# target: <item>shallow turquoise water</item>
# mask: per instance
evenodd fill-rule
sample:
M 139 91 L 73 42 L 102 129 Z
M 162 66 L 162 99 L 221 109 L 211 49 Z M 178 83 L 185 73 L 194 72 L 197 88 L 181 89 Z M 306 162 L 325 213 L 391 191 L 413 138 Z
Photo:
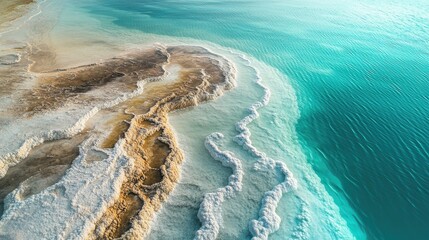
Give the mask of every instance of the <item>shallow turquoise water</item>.
M 106 0 L 78 2 L 74 3 L 89 15 L 104 22 L 106 28 L 113 26 L 150 33 L 203 40 L 240 50 L 273 67 L 289 78 L 297 94 L 300 118 L 295 124 L 293 108 L 281 94 L 287 88 L 267 76 L 266 83 L 274 93 L 271 104 L 261 111 L 261 117 L 252 127 L 254 144 L 269 154 L 282 159 L 290 159 L 289 143 L 296 141 L 300 143 L 306 157 L 295 157 L 300 160 L 289 160 L 288 165 L 301 182 L 308 180 L 302 187 L 315 194 L 299 193 L 295 196 L 284 196 L 277 210 L 284 220 L 279 231 L 272 235 L 272 239 L 284 239 L 293 224 L 287 221 L 288 214 L 296 211 L 297 198 L 316 197 L 319 189 L 310 190 L 316 180 L 311 176 L 306 176 L 302 161 L 309 162 L 336 203 L 351 232 L 358 238 L 379 239 L 425 239 L 429 234 L 429 192 L 426 188 L 429 183 L 429 124 L 429 87 L 427 83 L 429 76 L 429 4 L 424 1 L 343 1 L 331 0 L 322 2 L 309 0 L 301 1 L 144 1 Z M 314 211 L 311 217 L 309 239 L 329 238 L 329 234 L 320 236 L 316 224 L 323 225 Z M 195 209 L 188 211 L 190 215 L 197 213 Z M 234 148 L 234 143 L 228 143 L 228 148 Z M 236 153 L 245 159 L 245 153 Z M 249 234 L 239 233 L 245 239 Z M 333 232 L 331 238 L 337 237 Z

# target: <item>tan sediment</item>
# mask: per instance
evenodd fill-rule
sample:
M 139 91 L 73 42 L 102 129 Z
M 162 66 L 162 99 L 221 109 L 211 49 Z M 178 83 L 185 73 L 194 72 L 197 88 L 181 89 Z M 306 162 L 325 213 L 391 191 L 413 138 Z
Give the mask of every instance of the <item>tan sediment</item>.
M 93 101 L 96 99 L 84 94 L 95 89 L 107 86 L 112 89 L 119 89 L 123 92 L 130 92 L 137 88 L 136 83 L 140 80 L 163 75 L 164 71 L 161 66 L 166 62 L 167 58 L 161 50 L 152 49 L 134 56 L 127 56 L 123 58 L 115 58 L 101 63 L 84 66 L 80 66 L 72 69 L 58 69 L 40 74 L 38 80 L 38 86 L 28 93 L 24 95 L 25 109 L 18 109 L 22 112 L 26 112 L 30 116 L 44 111 L 56 109 L 71 101 L 75 104 L 82 104 L 89 101 Z M 45 68 L 50 64 L 36 62 L 31 69 L 35 72 Z M 38 57 L 42 59 L 50 59 L 50 57 Z
M 107 122 L 108 125 L 113 126 L 113 128 L 110 133 L 103 141 L 100 146 L 102 148 L 113 148 L 116 143 L 119 139 L 124 137 L 124 133 L 128 130 L 129 126 L 129 122 L 133 117 L 133 115 L 127 114 L 123 113 L 125 114 L 119 114 L 115 116 L 116 117 L 112 119 Z

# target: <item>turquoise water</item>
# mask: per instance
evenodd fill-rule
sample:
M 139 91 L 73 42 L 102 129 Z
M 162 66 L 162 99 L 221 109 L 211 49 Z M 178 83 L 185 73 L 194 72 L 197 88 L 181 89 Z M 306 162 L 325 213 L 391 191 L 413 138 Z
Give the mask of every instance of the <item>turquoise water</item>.
M 272 157 L 284 160 L 299 182 L 295 193 L 287 193 L 280 201 L 277 211 L 283 220 L 278 231 L 270 236 L 274 239 L 283 239 L 287 237 L 317 239 L 347 239 L 349 230 L 357 239 L 427 239 L 429 232 L 427 225 L 429 221 L 429 179 L 429 84 L 429 4 L 425 1 L 322 1 L 202 1 L 157 1 L 94 0 L 71 3 L 88 16 L 102 22 L 99 28 L 111 28 L 202 40 L 239 50 L 278 70 L 262 70 L 262 76 L 273 94 L 270 105 L 260 110 L 261 116 L 251 127 L 253 144 Z M 184 178 L 158 219 L 168 221 L 168 212 L 180 211 L 181 218 L 167 223 L 168 228 L 155 229 L 151 238 L 193 237 L 200 224 L 197 217 L 198 207 L 203 194 L 226 184 L 218 179 L 206 179 L 210 172 L 203 174 L 208 165 L 213 174 L 225 180 L 231 171 L 213 163 L 203 145 L 205 136 L 220 129 L 228 135 L 224 148 L 231 149 L 243 162 L 246 169 L 252 169 L 243 159 L 251 158 L 231 140 L 236 133 L 233 124 L 246 114 L 245 109 L 263 93 L 252 87 L 238 87 L 239 91 L 214 104 L 197 108 L 195 113 L 186 112 L 173 118 L 173 126 L 183 126 L 177 130 L 183 145 L 193 144 L 198 150 L 187 149 L 189 159 L 206 159 L 199 162 L 184 163 Z M 274 182 L 268 181 L 252 194 L 251 187 L 243 187 L 243 203 L 250 199 L 256 203 L 234 220 L 233 210 L 240 206 L 239 198 L 225 204 L 226 228 L 220 239 L 250 238 L 247 228 L 249 218 L 257 218 L 258 201 Z M 202 115 L 217 110 L 212 120 L 200 126 L 197 121 L 191 125 L 185 120 L 196 114 Z M 235 112 L 222 112 L 222 103 L 234 108 L 234 101 L 238 101 Z M 263 182 L 265 175 L 256 174 L 245 181 Z M 244 70 L 243 79 L 256 78 L 251 69 Z M 298 99 L 289 97 L 291 84 Z M 186 135 L 193 130 L 195 139 L 186 139 Z M 348 229 L 336 222 L 344 218 Z M 72 11 L 65 16 L 74 16 Z M 227 117 L 218 118 L 221 113 Z M 337 207 L 341 215 L 337 216 Z

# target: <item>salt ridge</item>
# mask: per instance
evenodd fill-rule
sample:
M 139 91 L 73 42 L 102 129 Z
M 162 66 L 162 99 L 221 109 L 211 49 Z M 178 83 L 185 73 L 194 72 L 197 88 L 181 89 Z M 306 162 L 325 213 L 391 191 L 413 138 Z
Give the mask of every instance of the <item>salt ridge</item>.
M 280 226 L 281 219 L 275 212 L 283 193 L 288 192 L 297 188 L 297 182 L 292 173 L 283 162 L 273 160 L 253 146 L 250 138 L 251 134 L 250 129 L 246 126 L 259 117 L 258 109 L 268 105 L 271 94 L 270 90 L 262 84 L 262 79 L 260 76 L 259 70 L 253 67 L 251 61 L 243 55 L 240 57 L 247 62 L 249 67 L 253 68 L 256 74 L 256 82 L 264 91 L 263 97 L 249 108 L 250 113 L 244 118 L 236 124 L 236 128 L 240 133 L 233 140 L 258 159 L 254 169 L 265 171 L 278 171 L 282 173 L 284 177 L 283 181 L 272 189 L 264 194 L 259 212 L 259 218 L 256 220 L 251 220 L 249 224 L 249 230 L 253 236 L 253 239 L 268 239 L 268 236 L 278 230 Z
M 243 54 L 240 57 L 247 62 L 249 67 L 253 68 L 256 74 L 256 84 L 263 88 L 264 94 L 260 101 L 253 104 L 249 109 L 250 114 L 236 124 L 236 128 L 240 133 L 233 139 L 251 154 L 259 159 L 255 165 L 255 169 L 263 171 L 272 170 L 270 171 L 279 170 L 285 177 L 285 181 L 276 186 L 272 190 L 265 193 L 259 213 L 259 219 L 250 221 L 249 225 L 249 229 L 253 236 L 253 239 L 268 239 L 269 234 L 276 232 L 280 228 L 281 219 L 275 212 L 276 208 L 284 193 L 297 188 L 297 181 L 287 167 L 285 163 L 268 158 L 265 153 L 261 152 L 254 147 L 250 139 L 251 133 L 247 125 L 259 117 L 258 109 L 267 105 L 270 99 L 271 93 L 269 88 L 264 85 L 258 69 L 252 66 L 252 61 Z M 342 217 L 340 213 L 339 208 L 333 201 L 332 197 L 327 193 L 319 179 L 307 161 L 304 165 L 299 165 L 298 168 L 304 175 L 303 182 L 308 185 L 309 190 L 318 201 L 310 204 L 316 204 L 325 218 L 319 223 L 330 232 L 330 237 L 337 239 L 355 239 L 348 227 L 346 222 Z M 308 239 L 309 230 L 317 220 L 312 218 L 312 210 L 307 200 L 301 199 L 301 204 L 299 212 L 295 219 L 297 223 L 292 231 L 292 238 L 299 239 Z M 300 150 L 298 154 L 303 154 Z
M 222 203 L 227 199 L 234 197 L 237 192 L 241 191 L 242 187 L 242 181 L 244 173 L 240 159 L 235 158 L 231 152 L 227 151 L 221 151 L 216 143 L 224 137 L 221 133 L 213 133 L 206 137 L 205 144 L 206 148 L 214 159 L 221 162 L 223 166 L 230 167 L 233 171 L 232 175 L 228 178 L 228 185 L 218 189 L 213 193 L 206 193 L 200 207 L 198 213 L 198 217 L 202 224 L 201 228 L 196 233 L 195 240 L 206 239 L 216 239 L 220 230 L 222 219 Z

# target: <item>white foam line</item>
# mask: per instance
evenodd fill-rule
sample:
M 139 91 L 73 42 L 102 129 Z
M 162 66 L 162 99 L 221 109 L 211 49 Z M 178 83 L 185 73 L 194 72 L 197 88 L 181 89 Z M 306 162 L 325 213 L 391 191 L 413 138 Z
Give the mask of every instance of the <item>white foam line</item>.
M 205 146 L 213 158 L 221 162 L 223 166 L 230 167 L 233 171 L 232 175 L 228 178 L 228 185 L 218 189 L 213 193 L 206 193 L 198 211 L 198 217 L 202 224 L 201 228 L 196 233 L 195 240 L 209 240 L 217 238 L 221 226 L 222 218 L 222 203 L 227 199 L 229 199 L 235 196 L 237 192 L 241 191 L 242 187 L 242 181 L 244 173 L 240 159 L 235 158 L 231 152 L 227 151 L 221 151 L 215 143 L 224 137 L 221 133 L 213 133 L 206 137 Z
M 269 101 L 271 93 L 269 89 L 262 84 L 262 79 L 258 70 L 252 66 L 251 61 L 241 54 L 241 58 L 248 62 L 248 66 L 254 69 L 256 73 L 256 82 L 264 91 L 263 97 L 249 108 L 250 113 L 244 118 L 236 124 L 236 128 L 240 133 L 233 140 L 254 156 L 258 158 L 255 168 L 258 170 L 267 171 L 278 171 L 282 173 L 284 177 L 283 181 L 272 189 L 264 194 L 259 212 L 259 218 L 256 220 L 251 220 L 249 224 L 249 230 L 253 236 L 253 239 L 268 239 L 269 234 L 273 233 L 279 229 L 281 221 L 281 219 L 275 212 L 278 204 L 283 194 L 284 193 L 297 188 L 297 182 L 292 173 L 283 162 L 273 160 L 253 146 L 250 138 L 251 134 L 250 129 L 246 126 L 259 117 L 258 111 L 257 110 L 267 105 Z

